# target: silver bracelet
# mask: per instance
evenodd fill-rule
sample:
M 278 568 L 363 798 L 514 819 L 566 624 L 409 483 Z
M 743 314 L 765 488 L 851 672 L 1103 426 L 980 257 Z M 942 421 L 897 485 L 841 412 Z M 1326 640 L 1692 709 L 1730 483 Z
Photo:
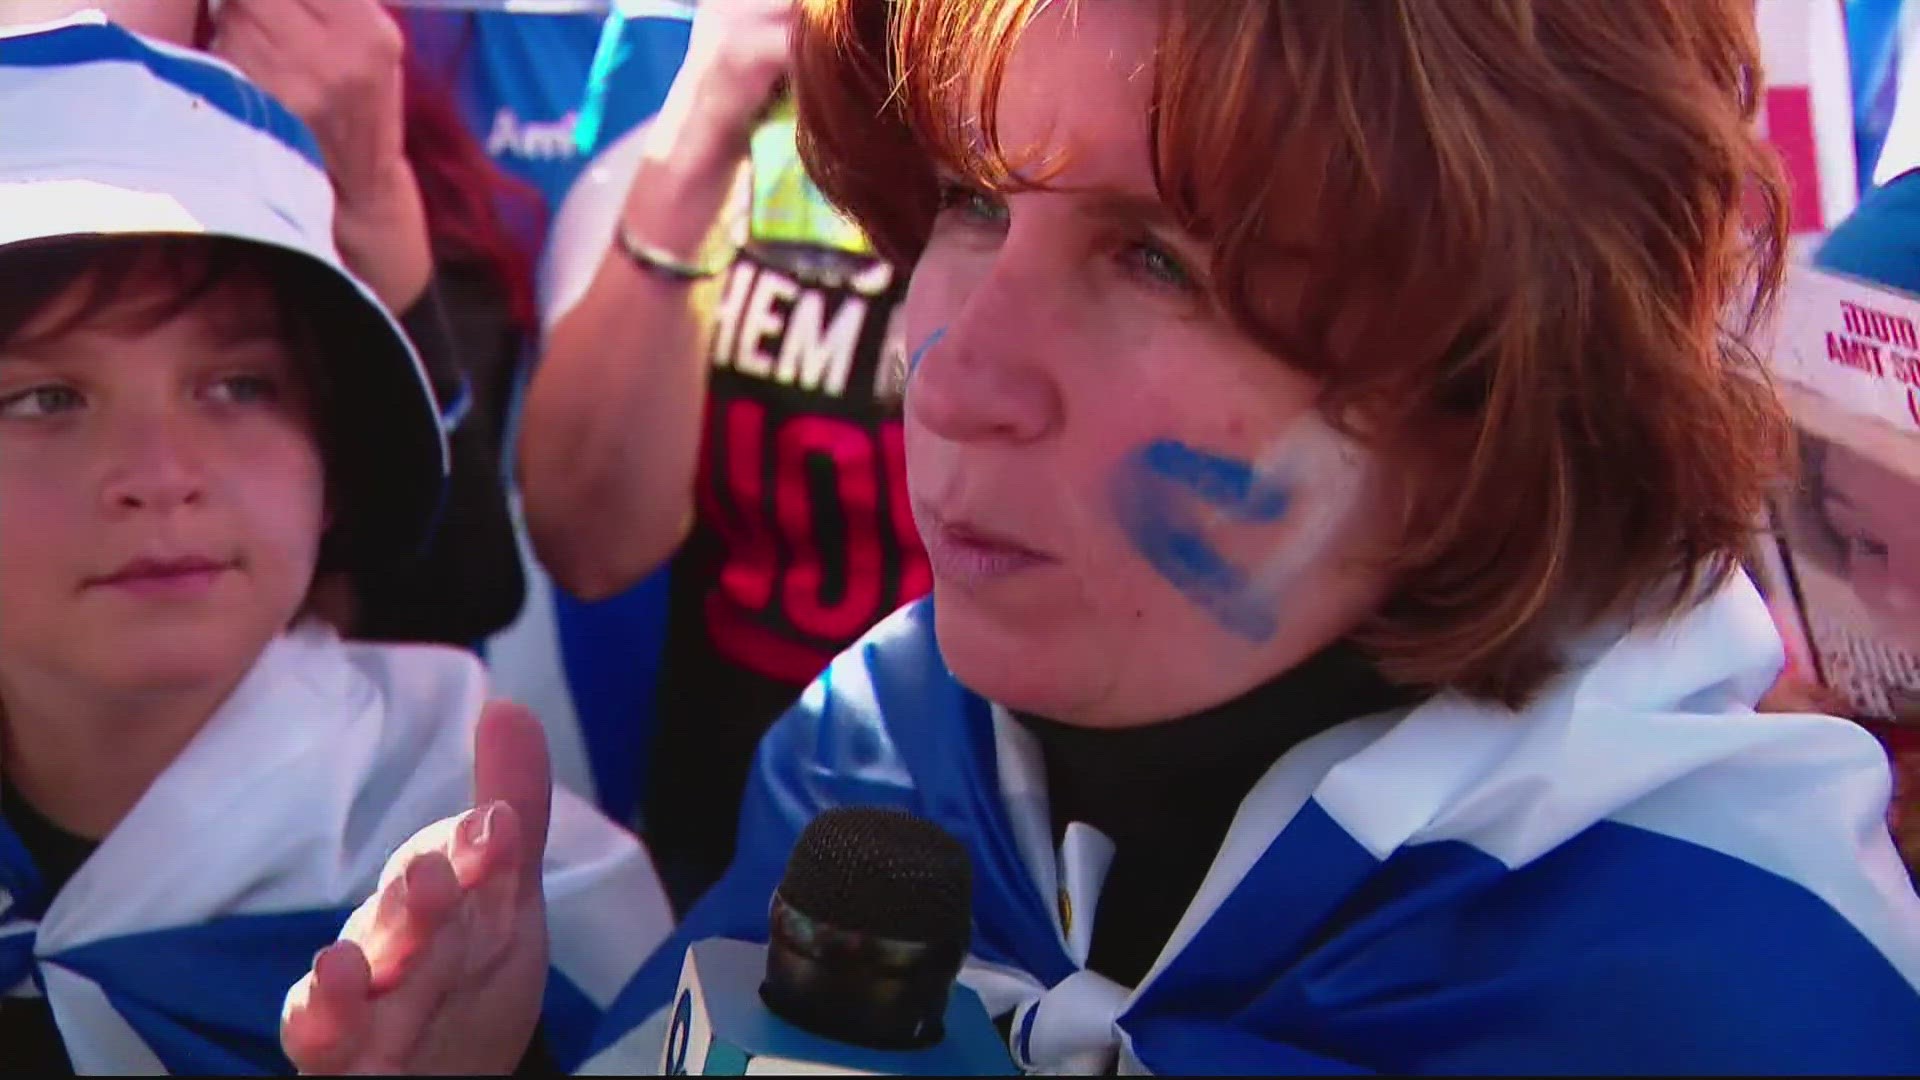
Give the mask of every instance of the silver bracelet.
M 721 267 L 704 267 L 679 260 L 669 253 L 634 236 L 626 222 L 621 221 L 616 231 L 616 239 L 624 254 L 642 270 L 681 283 L 694 282 L 713 278 L 720 273 Z

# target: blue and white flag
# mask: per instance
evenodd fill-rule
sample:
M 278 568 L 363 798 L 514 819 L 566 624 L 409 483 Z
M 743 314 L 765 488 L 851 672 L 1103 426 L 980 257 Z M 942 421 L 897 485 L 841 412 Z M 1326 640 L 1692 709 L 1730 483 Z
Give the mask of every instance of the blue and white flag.
M 1032 1071 L 1185 1073 L 1914 1073 L 1920 1065 L 1920 907 L 1884 825 L 1890 778 L 1884 751 L 1864 729 L 1830 717 L 1756 714 L 1751 707 L 1782 666 L 1781 645 L 1758 593 L 1742 577 L 1677 620 L 1584 644 L 1573 668 L 1519 715 L 1450 695 L 1334 728 L 1286 753 L 1246 797 L 1201 889 L 1141 986 L 1122 987 L 1085 968 L 1091 917 L 1063 927 L 1062 912 L 1095 913 L 1109 846 L 1089 829 L 1052 842 L 1039 751 L 1017 721 L 954 683 L 936 650 L 931 602 L 905 609 L 836 661 L 764 742 L 748 795 L 736 864 L 612 1007 L 590 1071 L 649 1069 L 657 1062 L 659 1022 L 688 943 L 715 935 L 765 941 L 767 905 L 797 833 L 818 810 L 840 804 L 895 804 L 935 821 L 967 844 L 975 871 L 973 955 L 961 978 L 1010 1021 L 1013 1057 Z
M 325 629 L 310 625 L 273 643 L 232 696 L 56 896 L 47 897 L 19 839 L 0 821 L 0 988 L 11 994 L 45 994 L 79 1073 L 285 1073 L 277 1030 L 284 996 L 375 887 L 388 856 L 421 827 L 470 807 L 474 728 L 488 692 L 481 667 L 470 655 L 448 648 L 346 644 Z M 670 929 L 671 915 L 649 861 L 636 840 L 575 797 L 556 791 L 545 866 L 552 962 L 543 1028 L 547 1045 L 563 1067 L 577 1064 L 605 1007 Z

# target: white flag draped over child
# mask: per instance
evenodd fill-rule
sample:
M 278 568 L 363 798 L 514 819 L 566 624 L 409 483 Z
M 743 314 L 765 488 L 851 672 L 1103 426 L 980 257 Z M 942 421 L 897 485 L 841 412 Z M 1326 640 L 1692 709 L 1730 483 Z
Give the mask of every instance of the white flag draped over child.
M 473 733 L 487 691 L 479 663 L 454 649 L 347 645 L 323 629 L 309 627 L 274 643 L 232 697 L 49 904 L 19 838 L 0 820 L 0 985 L 11 994 L 45 994 L 79 1073 L 286 1073 L 277 1035 L 281 1003 L 319 949 L 334 941 L 351 909 L 372 893 L 387 857 L 420 827 L 470 806 Z M 635 839 L 563 790 L 556 791 L 546 861 L 552 963 L 543 1032 L 549 1052 L 565 1068 L 576 1063 L 606 1005 L 670 928 L 671 917 L 650 864 Z

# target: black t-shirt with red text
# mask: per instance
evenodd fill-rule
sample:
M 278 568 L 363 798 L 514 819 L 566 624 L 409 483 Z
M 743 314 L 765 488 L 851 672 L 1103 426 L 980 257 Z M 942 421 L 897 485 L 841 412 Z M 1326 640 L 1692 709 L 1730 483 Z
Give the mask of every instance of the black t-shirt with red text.
M 876 254 L 830 246 L 753 237 L 741 248 L 720 286 L 711 341 L 711 371 L 692 534 L 672 566 L 668 631 L 645 817 L 646 838 L 676 906 L 684 910 L 727 866 L 751 757 L 763 733 L 831 659 L 878 621 L 931 587 L 930 573 L 907 503 L 899 400 L 906 364 L 892 324 L 904 284 Z

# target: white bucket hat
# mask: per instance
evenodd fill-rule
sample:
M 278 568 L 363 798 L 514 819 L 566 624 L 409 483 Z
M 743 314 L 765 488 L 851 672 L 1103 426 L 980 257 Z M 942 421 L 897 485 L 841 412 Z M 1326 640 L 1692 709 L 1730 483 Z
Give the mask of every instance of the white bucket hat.
M 60 239 L 185 235 L 238 240 L 281 251 L 314 310 L 334 415 L 322 418 L 337 519 L 326 548 L 329 566 L 360 568 L 394 563 L 420 550 L 437 516 L 449 464 L 444 426 L 428 377 L 405 333 L 367 286 L 345 269 L 333 244 L 334 197 L 316 142 L 302 122 L 227 64 L 204 55 L 146 40 L 88 11 L 68 20 L 0 33 L 0 260 L 25 245 Z

